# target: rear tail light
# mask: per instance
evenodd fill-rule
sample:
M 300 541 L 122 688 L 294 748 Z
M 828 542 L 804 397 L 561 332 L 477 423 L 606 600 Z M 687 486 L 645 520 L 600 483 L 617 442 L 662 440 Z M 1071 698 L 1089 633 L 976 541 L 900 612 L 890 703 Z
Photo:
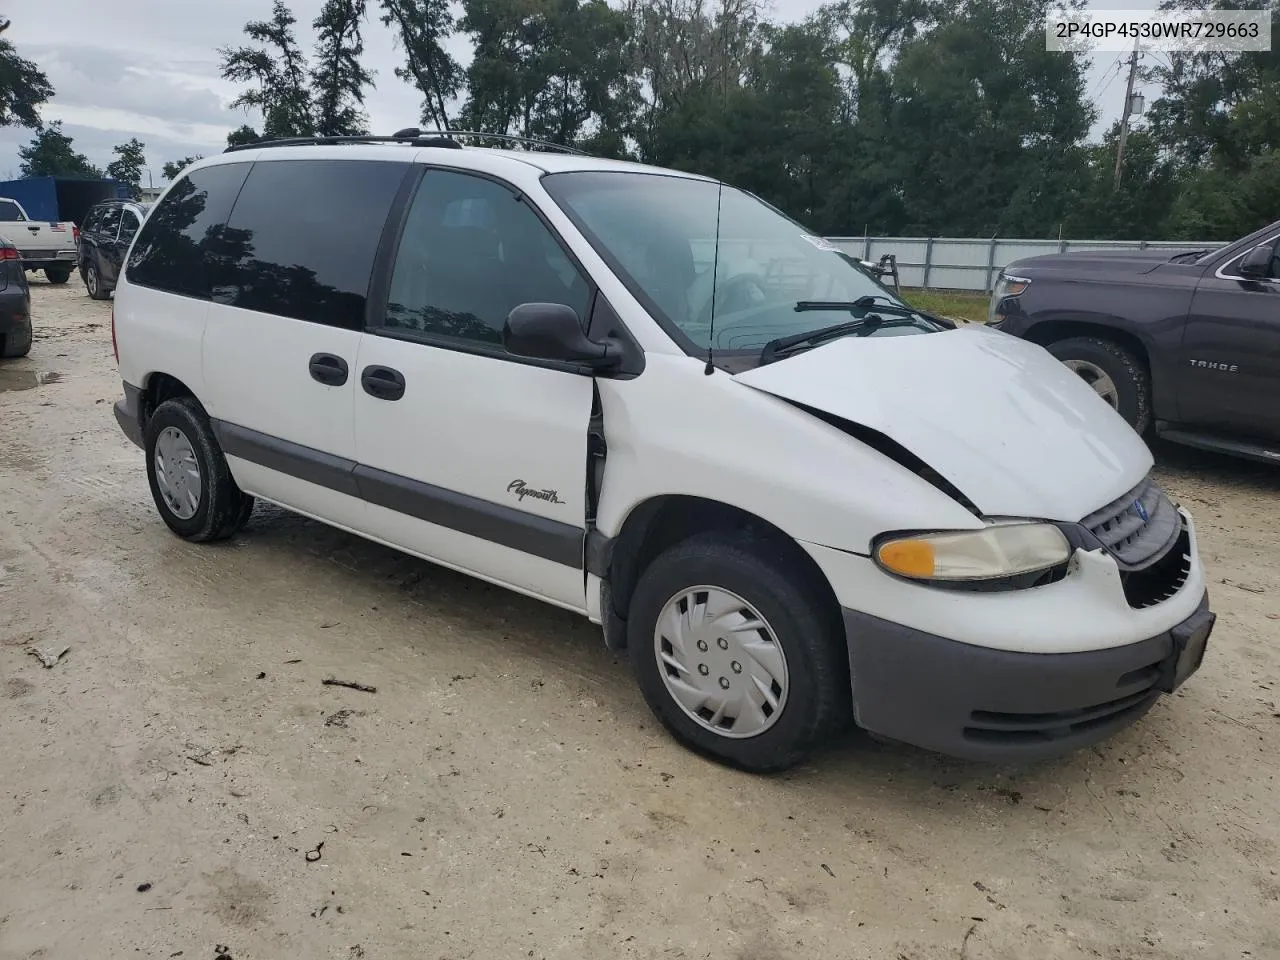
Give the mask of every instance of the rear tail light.
M 21 258 L 16 248 L 8 246 L 0 247 L 0 260 L 17 260 Z
M 114 308 L 113 304 L 111 311 L 111 330 L 113 353 L 117 366 L 119 365 L 118 350 L 118 346 L 116 336 L 116 326 Z
M 78 244 L 80 236 L 80 231 L 77 225 L 72 224 L 73 237 L 73 241 Z

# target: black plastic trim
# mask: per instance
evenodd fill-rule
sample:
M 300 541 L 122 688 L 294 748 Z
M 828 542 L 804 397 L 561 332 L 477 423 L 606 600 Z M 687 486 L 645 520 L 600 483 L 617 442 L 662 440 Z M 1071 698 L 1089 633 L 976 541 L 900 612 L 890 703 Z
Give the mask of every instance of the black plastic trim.
M 140 448 L 144 448 L 142 417 L 142 390 L 128 383 L 123 383 L 124 398 L 114 404 L 113 411 L 119 425 L 127 438 Z
M 597 529 L 591 529 L 586 533 L 585 548 L 585 571 L 604 580 L 608 580 L 611 563 L 616 540 L 602 533 Z
M 297 478 L 417 518 L 576 569 L 583 569 L 585 529 L 388 472 L 217 419 L 210 422 L 224 453 Z
M 848 645 L 855 717 L 860 726 L 883 736 L 960 758 L 996 762 L 1026 762 L 1060 755 L 1104 738 L 1138 719 L 1168 686 L 1160 682 L 1176 662 L 1191 630 L 1213 623 L 1206 593 L 1195 613 L 1169 631 L 1119 647 L 1077 653 L 1043 654 L 997 650 L 952 640 L 846 608 L 842 612 Z

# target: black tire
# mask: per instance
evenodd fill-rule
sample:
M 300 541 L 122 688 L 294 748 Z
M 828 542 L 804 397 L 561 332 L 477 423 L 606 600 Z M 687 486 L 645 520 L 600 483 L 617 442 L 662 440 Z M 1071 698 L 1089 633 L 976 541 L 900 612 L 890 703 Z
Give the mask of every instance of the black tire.
M 1151 426 L 1152 418 L 1150 375 L 1144 362 L 1127 347 L 1103 337 L 1075 337 L 1050 344 L 1047 348 L 1052 355 L 1061 361 L 1075 361 L 1090 364 L 1102 371 L 1112 380 L 1116 388 L 1116 409 L 1137 433 L 1145 434 Z
M 851 700 L 846 643 L 838 608 L 817 584 L 799 571 L 796 560 L 783 545 L 742 535 L 703 533 L 666 550 L 647 567 L 634 592 L 627 620 L 628 648 L 641 691 L 653 712 L 676 739 L 696 751 L 731 766 L 758 773 L 778 772 L 801 762 L 815 745 L 843 727 L 849 717 Z M 786 659 L 788 689 L 778 718 L 758 735 L 737 739 L 718 733 L 690 717 L 667 689 L 655 649 L 655 631 L 663 607 L 680 592 L 699 586 L 720 587 L 747 601 L 767 621 Z
M 0 356 L 7 358 L 18 358 L 27 356 L 31 349 L 33 338 L 33 327 L 29 317 L 23 326 L 16 330 L 12 330 L 0 337 Z
M 70 267 L 44 267 L 45 277 L 50 284 L 59 285 L 67 283 L 71 275 L 72 271 Z
M 153 499 L 164 522 L 177 535 L 194 542 L 210 542 L 230 537 L 245 524 L 253 507 L 253 498 L 240 490 L 234 480 L 204 411 L 193 397 L 181 397 L 161 403 L 147 421 L 145 433 L 146 468 Z M 175 428 L 190 444 L 200 473 L 200 486 L 197 508 L 191 517 L 184 518 L 177 515 L 162 494 L 156 476 L 156 445 L 161 433 L 169 427 Z
M 110 291 L 106 289 L 102 281 L 96 258 L 91 258 L 84 267 L 84 280 L 87 292 L 93 300 L 103 300 L 108 299 Z

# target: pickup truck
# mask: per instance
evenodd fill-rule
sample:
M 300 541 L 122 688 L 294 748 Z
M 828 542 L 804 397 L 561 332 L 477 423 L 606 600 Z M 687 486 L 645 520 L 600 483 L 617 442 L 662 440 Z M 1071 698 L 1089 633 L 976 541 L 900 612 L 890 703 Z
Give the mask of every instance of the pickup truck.
M 1027 258 L 1004 267 L 990 300 L 989 326 L 1039 344 L 1084 379 L 1141 434 L 1280 465 L 1280 221 L 1215 250 L 1086 251 Z
M 27 215 L 21 204 L 11 198 L 0 198 L 0 236 L 8 240 L 17 248 L 28 271 L 43 270 L 50 284 L 62 284 L 67 282 L 78 261 L 78 229 L 73 222 L 55 222 L 47 223 L 32 221 Z

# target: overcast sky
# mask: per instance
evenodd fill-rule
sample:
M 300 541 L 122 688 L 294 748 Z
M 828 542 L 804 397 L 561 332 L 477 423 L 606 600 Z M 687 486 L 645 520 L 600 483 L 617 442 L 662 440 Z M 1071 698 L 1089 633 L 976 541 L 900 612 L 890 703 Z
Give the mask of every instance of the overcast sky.
M 111 161 L 111 148 L 135 135 L 144 142 L 152 178 L 160 184 L 162 163 L 198 153 L 207 155 L 224 148 L 227 131 L 255 118 L 226 108 L 237 91 L 219 77 L 217 47 L 241 43 L 244 22 L 270 16 L 271 0 L 114 0 L 54 0 L 42 6 L 31 0 L 0 0 L 0 11 L 13 19 L 6 36 L 22 56 L 39 64 L 55 87 L 56 97 L 41 111 L 45 121 L 63 120 L 63 131 L 74 139 L 74 147 L 101 168 Z M 367 105 L 372 131 L 386 133 L 419 122 L 420 95 L 394 75 L 394 68 L 403 62 L 390 30 L 374 20 L 365 28 L 365 64 L 375 71 L 376 89 L 369 93 Z M 1098 100 L 1101 116 L 1095 136 L 1116 120 L 1123 106 L 1124 76 L 1116 69 L 1123 54 L 1097 53 L 1088 80 L 1088 92 Z M 18 176 L 18 148 L 31 140 L 31 130 L 0 127 L 0 179 Z M 773 0 L 772 19 L 786 21 L 801 19 L 819 6 L 821 0 Z M 310 50 L 310 26 L 324 0 L 294 0 L 291 6 L 299 22 L 299 37 Z M 1093 5 L 1130 9 L 1155 6 L 1155 0 L 1095 0 Z M 470 50 L 466 37 L 453 38 L 453 53 L 465 61 Z

